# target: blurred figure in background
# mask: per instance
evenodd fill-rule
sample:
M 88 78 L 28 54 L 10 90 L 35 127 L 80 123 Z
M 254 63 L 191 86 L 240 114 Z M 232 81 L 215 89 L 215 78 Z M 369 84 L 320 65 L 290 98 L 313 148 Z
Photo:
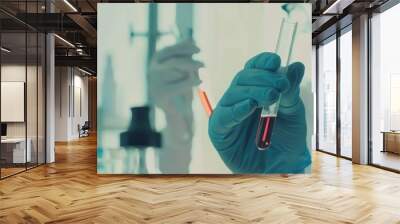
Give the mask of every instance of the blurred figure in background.
M 189 173 L 189 166 L 192 158 L 191 157 L 192 142 L 194 130 L 193 123 L 194 122 L 192 105 L 193 97 L 193 88 L 197 86 L 201 83 L 198 73 L 199 68 L 203 67 L 203 63 L 192 59 L 192 56 L 200 51 L 198 47 L 191 40 L 187 40 L 165 48 L 155 53 L 149 68 L 148 76 L 149 84 L 149 94 L 155 106 L 159 107 L 165 113 L 166 126 L 162 131 L 162 148 L 157 151 L 158 166 L 161 172 L 165 174 L 184 174 Z

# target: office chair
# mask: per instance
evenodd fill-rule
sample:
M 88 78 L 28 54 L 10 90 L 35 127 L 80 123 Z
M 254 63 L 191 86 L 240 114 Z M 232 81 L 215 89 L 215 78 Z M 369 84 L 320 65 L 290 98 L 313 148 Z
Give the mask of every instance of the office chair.
M 89 131 L 90 127 L 89 121 L 85 121 L 85 123 L 80 127 L 79 123 L 78 126 L 79 138 L 82 137 L 87 137 L 89 135 Z

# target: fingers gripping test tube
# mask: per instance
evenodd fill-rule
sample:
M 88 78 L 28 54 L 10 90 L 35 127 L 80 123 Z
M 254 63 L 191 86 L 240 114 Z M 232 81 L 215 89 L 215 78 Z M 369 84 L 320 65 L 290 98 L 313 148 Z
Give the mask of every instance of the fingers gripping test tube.
M 289 20 L 284 18 L 281 23 L 278 39 L 275 51 L 276 54 L 280 56 L 281 60 L 281 67 L 279 70 L 279 74 L 284 74 L 287 72 L 287 68 L 291 59 L 291 55 L 296 36 L 298 23 Z M 264 150 L 268 148 L 271 144 L 271 140 L 273 128 L 276 121 L 281 96 L 279 96 L 278 100 L 272 104 L 267 107 L 263 107 L 260 116 L 256 137 L 256 144 L 259 150 Z

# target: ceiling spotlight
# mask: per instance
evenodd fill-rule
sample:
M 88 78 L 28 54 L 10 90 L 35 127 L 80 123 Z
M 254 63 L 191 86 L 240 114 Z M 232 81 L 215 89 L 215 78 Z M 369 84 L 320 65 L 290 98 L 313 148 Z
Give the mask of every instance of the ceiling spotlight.
M 78 70 L 90 76 L 92 76 L 92 73 L 89 72 L 83 69 L 78 67 Z
M 0 47 L 1 51 L 8 53 L 9 53 L 12 51 L 4 47 L 1 47 L 1 49 Z
M 74 12 L 78 12 L 78 10 L 67 0 L 63 0 L 65 4 L 67 4 Z
M 329 7 L 324 10 L 322 14 L 326 15 L 331 14 L 342 14 L 344 9 L 350 5 L 355 1 L 353 0 L 336 0 L 330 5 L 329 6 Z
M 78 54 L 79 55 L 83 55 L 84 54 L 83 49 L 79 48 L 77 48 L 76 51 Z
M 73 48 L 75 48 L 75 45 L 65 39 L 60 36 L 56 34 L 53 35 L 63 42 L 69 46 Z

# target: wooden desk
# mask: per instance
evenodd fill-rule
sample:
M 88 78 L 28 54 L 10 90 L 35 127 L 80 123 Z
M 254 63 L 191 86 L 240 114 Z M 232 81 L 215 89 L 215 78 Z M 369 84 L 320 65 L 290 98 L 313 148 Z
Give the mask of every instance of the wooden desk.
M 390 152 L 398 154 L 400 154 L 400 131 L 385 131 L 380 133 L 383 133 L 383 151 L 381 152 Z
M 6 163 L 20 163 L 31 162 L 31 139 L 27 137 L 27 141 L 26 154 L 25 151 L 25 138 L 8 138 L 4 139 L 1 139 L 2 151 L 2 159 L 5 159 Z

